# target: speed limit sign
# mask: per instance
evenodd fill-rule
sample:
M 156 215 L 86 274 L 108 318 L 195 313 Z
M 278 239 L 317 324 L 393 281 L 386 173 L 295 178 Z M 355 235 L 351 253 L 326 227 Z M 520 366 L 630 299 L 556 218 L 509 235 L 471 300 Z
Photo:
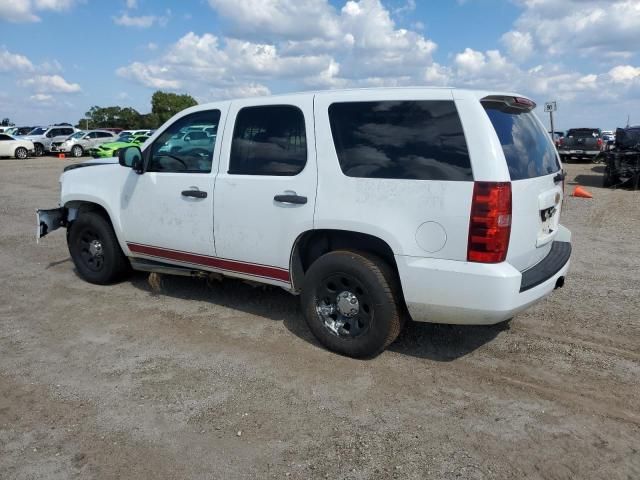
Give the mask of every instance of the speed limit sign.
M 553 112 L 557 110 L 557 105 L 555 101 L 551 102 L 546 102 L 544 106 L 544 111 L 547 112 Z

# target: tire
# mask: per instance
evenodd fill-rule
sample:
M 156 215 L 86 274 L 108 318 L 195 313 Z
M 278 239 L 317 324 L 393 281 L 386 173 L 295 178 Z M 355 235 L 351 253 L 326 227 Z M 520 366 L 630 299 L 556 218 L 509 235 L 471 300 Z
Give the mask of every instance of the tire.
M 130 265 L 126 257 L 121 250 L 110 222 L 101 215 L 94 212 L 87 212 L 82 214 L 71 224 L 67 237 L 68 248 L 75 266 L 80 276 L 89 283 L 104 285 L 113 283 L 122 278 L 130 271 Z
M 613 176 L 610 172 L 609 168 L 605 166 L 605 170 L 602 179 L 602 185 L 604 188 L 608 188 L 614 185 L 616 185 L 620 183 L 620 179 Z
M 368 253 L 343 250 L 326 253 L 314 262 L 305 275 L 301 297 L 302 309 L 307 323 L 314 336 L 328 349 L 347 356 L 356 358 L 373 357 L 380 353 L 399 336 L 403 322 L 399 282 L 395 271 L 381 259 Z
M 72 156 L 76 158 L 78 158 L 82 156 L 84 152 L 82 147 L 80 145 L 76 145 L 72 148 L 71 152 Z
M 34 146 L 34 156 L 39 157 L 43 155 L 44 153 L 44 149 L 43 145 L 39 143 L 35 143 Z
M 23 160 L 27 158 L 28 156 L 28 150 L 23 147 L 19 147 L 15 150 L 14 154 L 16 159 L 20 159 Z

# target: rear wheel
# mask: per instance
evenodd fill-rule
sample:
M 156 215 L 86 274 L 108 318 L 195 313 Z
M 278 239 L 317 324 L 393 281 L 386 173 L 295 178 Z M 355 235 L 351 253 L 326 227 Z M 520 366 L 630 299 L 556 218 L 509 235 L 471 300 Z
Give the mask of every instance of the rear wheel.
M 301 298 L 302 308 L 309 328 L 319 341 L 330 350 L 355 358 L 376 356 L 398 337 L 402 323 L 402 313 L 399 284 L 395 273 L 391 267 L 381 259 L 367 253 L 344 250 L 327 253 L 313 263 L 305 276 Z
M 130 267 L 128 260 L 121 250 L 111 224 L 100 214 L 93 212 L 82 213 L 72 224 L 68 232 L 68 246 L 71 257 L 80 276 L 88 282 L 96 284 L 110 284 L 120 279 L 129 271 Z
M 26 159 L 28 156 L 28 152 L 26 148 L 22 147 L 18 147 L 15 151 L 15 158 L 20 159 Z

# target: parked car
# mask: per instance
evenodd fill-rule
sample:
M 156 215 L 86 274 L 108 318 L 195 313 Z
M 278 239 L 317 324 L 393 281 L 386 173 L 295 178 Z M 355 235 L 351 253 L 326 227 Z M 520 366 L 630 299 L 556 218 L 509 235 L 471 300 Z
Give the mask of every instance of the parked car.
M 36 128 L 40 128 L 38 127 L 30 127 L 26 126 L 24 127 L 18 127 L 13 136 L 22 136 L 27 135 Z
M 147 130 L 144 129 L 140 130 L 123 130 L 118 134 L 121 135 L 128 135 L 132 136 L 141 135 L 146 135 L 146 136 L 150 135 L 150 130 Z
M 189 130 L 185 132 L 179 132 L 166 142 L 163 147 L 163 151 L 174 153 L 183 149 L 201 147 L 206 149 L 215 142 L 216 136 L 215 134 L 210 135 L 209 132 L 202 130 Z
M 562 131 L 556 131 L 552 132 L 550 131 L 548 132 L 553 141 L 555 146 L 559 148 L 561 141 L 564 137 L 564 132 Z
M 602 133 L 601 137 L 603 141 L 606 145 L 606 142 L 610 142 L 611 141 L 615 142 L 615 134 L 613 131 L 603 130 Z
M 39 127 L 34 129 L 27 135 L 19 137 L 33 142 L 36 156 L 40 156 L 47 152 L 51 151 L 52 143 L 63 141 L 71 135 L 75 133 L 77 129 L 65 126 L 51 126 L 47 127 Z
M 601 137 L 601 133 L 600 129 L 594 128 L 575 128 L 567 131 L 566 135 L 560 142 L 558 149 L 560 156 L 563 161 L 567 161 L 571 159 L 580 160 L 593 160 L 603 149 L 604 143 Z
M 612 149 L 602 154 L 602 160 L 605 165 L 603 180 L 603 187 L 610 187 L 620 186 L 624 184 L 630 184 L 636 191 L 640 185 L 640 126 L 635 127 L 621 128 L 616 130 L 616 138 L 615 143 Z
M 34 154 L 34 145 L 31 141 L 19 139 L 7 134 L 0 133 L 0 157 L 13 157 L 19 159 L 25 159 Z
M 70 153 L 74 157 L 80 157 L 92 149 L 96 148 L 103 143 L 112 142 L 116 140 L 117 136 L 112 132 L 101 130 L 93 130 L 89 131 L 80 131 L 75 133 L 62 142 L 53 142 L 51 148 L 51 152 Z
M 142 144 L 150 137 L 144 136 L 138 136 L 134 137 L 120 137 L 113 142 L 104 143 L 96 147 L 89 150 L 90 155 L 95 158 L 109 158 L 117 156 L 120 149 L 132 146 L 137 146 Z
M 80 277 L 97 285 L 115 282 L 132 269 L 191 276 L 226 275 L 277 286 L 301 295 L 302 311 L 313 334 L 328 348 L 353 357 L 368 357 L 379 353 L 399 336 L 406 309 L 414 321 L 463 324 L 493 324 L 508 320 L 563 285 L 571 253 L 570 232 L 560 224 L 564 177 L 557 153 L 541 121 L 532 113 L 535 103 L 518 95 L 447 89 L 417 88 L 314 92 L 219 102 L 189 108 L 169 120 L 143 147 L 121 148 L 118 160 L 68 166 L 62 176 L 60 208 L 39 211 L 38 222 L 41 237 L 61 226 L 67 227 L 69 252 Z M 184 128 L 205 123 L 227 133 L 208 146 L 171 153 L 164 148 Z

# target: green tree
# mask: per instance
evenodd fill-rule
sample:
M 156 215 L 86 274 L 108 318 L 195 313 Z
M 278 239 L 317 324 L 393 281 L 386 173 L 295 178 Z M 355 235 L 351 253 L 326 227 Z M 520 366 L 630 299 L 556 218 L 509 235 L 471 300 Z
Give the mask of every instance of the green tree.
M 130 107 L 121 107 L 117 106 L 105 107 L 93 106 L 89 111 L 85 113 L 85 118 L 80 120 L 78 124 L 78 128 L 86 128 L 90 129 L 99 128 L 116 128 L 133 129 L 140 128 L 141 116 L 136 110 Z
M 14 125 L 9 118 L 3 118 L 1 122 L 0 121 L 0 126 L 6 127 L 7 126 L 14 126 Z
M 159 91 L 156 91 L 151 98 L 152 112 L 156 117 L 159 125 L 165 122 L 174 115 L 187 108 L 197 105 L 197 102 L 194 98 L 187 94 L 177 94 Z

